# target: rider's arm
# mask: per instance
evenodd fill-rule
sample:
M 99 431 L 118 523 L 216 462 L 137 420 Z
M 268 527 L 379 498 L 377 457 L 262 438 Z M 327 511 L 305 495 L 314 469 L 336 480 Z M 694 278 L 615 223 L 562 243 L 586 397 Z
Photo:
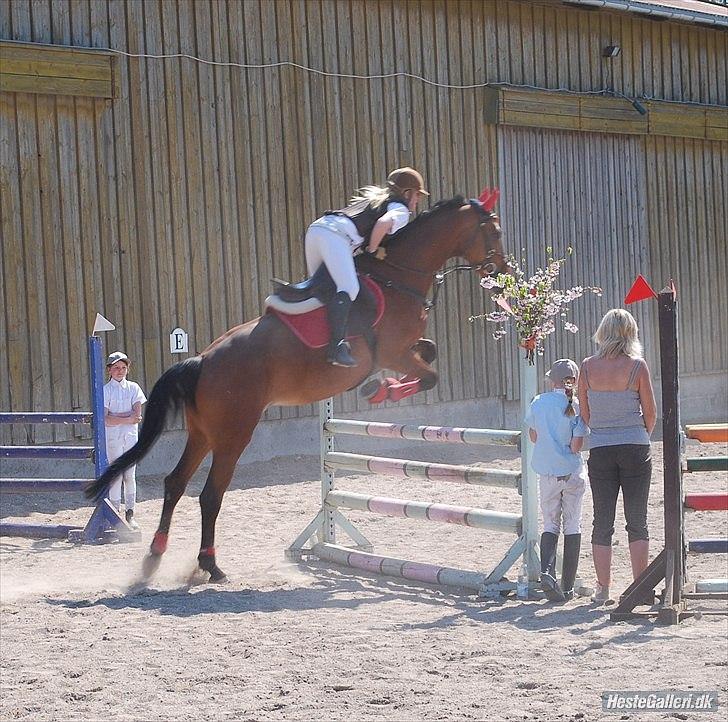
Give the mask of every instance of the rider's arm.
M 389 234 L 392 230 L 393 220 L 382 217 L 376 223 L 370 235 L 370 238 L 367 247 L 367 251 L 370 253 L 374 253 L 381 243 L 385 235 Z
M 387 207 L 387 211 L 376 223 L 371 233 L 367 248 L 368 253 L 374 253 L 377 249 L 386 235 L 395 233 L 407 224 L 410 218 L 409 210 L 405 206 L 398 202 L 390 202 Z

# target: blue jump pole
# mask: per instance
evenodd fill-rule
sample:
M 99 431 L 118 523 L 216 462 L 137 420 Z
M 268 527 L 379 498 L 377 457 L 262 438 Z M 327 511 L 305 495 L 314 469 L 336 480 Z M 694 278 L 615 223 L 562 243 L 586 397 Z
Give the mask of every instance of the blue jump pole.
M 104 371 L 100 338 L 96 336 L 89 336 L 88 341 L 88 359 L 90 375 L 90 386 L 92 410 L 92 424 L 94 443 L 94 454 L 95 474 L 97 478 L 104 472 L 108 465 L 106 446 L 103 397 Z
M 688 541 L 688 550 L 693 553 L 728 553 L 728 538 L 706 538 L 704 539 L 694 539 Z
M 89 458 L 93 456 L 95 451 L 94 447 L 70 446 L 4 446 L 0 448 L 0 458 L 45 459 L 80 460 Z
M 0 536 L 29 538 L 38 539 L 67 539 L 71 532 L 80 532 L 82 528 L 75 526 L 20 523 L 15 523 L 3 522 L 0 526 Z
M 35 478 L 13 478 L 11 479 L 0 479 L 0 493 L 36 493 L 63 492 L 82 492 L 89 479 L 59 479 L 55 478 L 51 479 Z

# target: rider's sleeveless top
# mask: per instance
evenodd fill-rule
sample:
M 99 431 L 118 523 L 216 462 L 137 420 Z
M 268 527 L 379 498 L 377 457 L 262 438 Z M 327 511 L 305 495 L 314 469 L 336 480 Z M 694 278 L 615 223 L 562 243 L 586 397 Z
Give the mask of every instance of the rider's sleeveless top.
M 645 426 L 641 408 L 639 393 L 635 387 L 636 376 L 640 368 L 640 361 L 636 360 L 631 371 L 626 389 L 617 391 L 598 391 L 590 388 L 589 383 L 587 364 L 582 365 L 580 383 L 586 384 L 590 415 L 589 427 L 591 431 L 588 443 L 590 448 L 627 444 L 650 445 L 649 435 Z
M 369 201 L 365 199 L 356 202 L 342 209 L 336 210 L 328 210 L 324 212 L 324 216 L 330 215 L 347 217 L 355 226 L 359 235 L 363 238 L 365 242 L 369 240 L 370 235 L 376 223 L 387 211 L 388 205 L 393 202 L 402 204 L 407 208 L 407 200 L 396 196 L 388 199 L 376 208 L 372 207 Z

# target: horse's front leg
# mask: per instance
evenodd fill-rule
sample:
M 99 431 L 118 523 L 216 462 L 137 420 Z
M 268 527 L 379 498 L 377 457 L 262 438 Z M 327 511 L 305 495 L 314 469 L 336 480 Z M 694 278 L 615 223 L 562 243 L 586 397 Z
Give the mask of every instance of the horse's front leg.
M 399 379 L 387 378 L 382 381 L 376 380 L 370 381 L 361 388 L 361 395 L 366 397 L 371 404 L 380 403 L 386 400 L 397 401 L 423 391 L 429 390 L 436 386 L 438 379 L 438 374 L 429 363 L 436 357 L 436 345 L 427 339 L 420 339 L 417 343 L 395 360 L 388 359 L 386 367 L 405 375 Z
M 201 544 L 198 559 L 199 567 L 210 575 L 210 581 L 214 583 L 227 581 L 226 574 L 216 565 L 215 528 L 223 497 L 232 479 L 237 461 L 247 446 L 264 408 L 262 404 L 257 409 L 248 407 L 246 411 L 248 415 L 245 419 L 236 418 L 234 414 L 227 415 L 216 429 L 216 444 L 213 450 L 212 464 L 204 487 L 199 498 L 202 520 Z
M 218 583 L 227 581 L 226 575 L 217 565 L 216 561 L 215 540 L 215 527 L 224 494 L 230 483 L 239 454 L 235 453 L 215 452 L 207 481 L 199 497 L 202 519 L 202 528 L 201 545 L 198 557 L 198 563 L 201 569 L 209 573 L 211 582 Z

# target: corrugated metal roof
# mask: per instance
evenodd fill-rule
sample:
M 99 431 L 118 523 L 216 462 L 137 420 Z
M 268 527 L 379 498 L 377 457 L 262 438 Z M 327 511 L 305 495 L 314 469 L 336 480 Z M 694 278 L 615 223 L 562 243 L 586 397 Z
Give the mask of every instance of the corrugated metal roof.
M 618 11 L 632 12 L 649 16 L 655 19 L 687 22 L 717 26 L 728 27 L 728 3 L 703 0 L 566 0 L 565 4 L 578 5 L 601 8 Z

